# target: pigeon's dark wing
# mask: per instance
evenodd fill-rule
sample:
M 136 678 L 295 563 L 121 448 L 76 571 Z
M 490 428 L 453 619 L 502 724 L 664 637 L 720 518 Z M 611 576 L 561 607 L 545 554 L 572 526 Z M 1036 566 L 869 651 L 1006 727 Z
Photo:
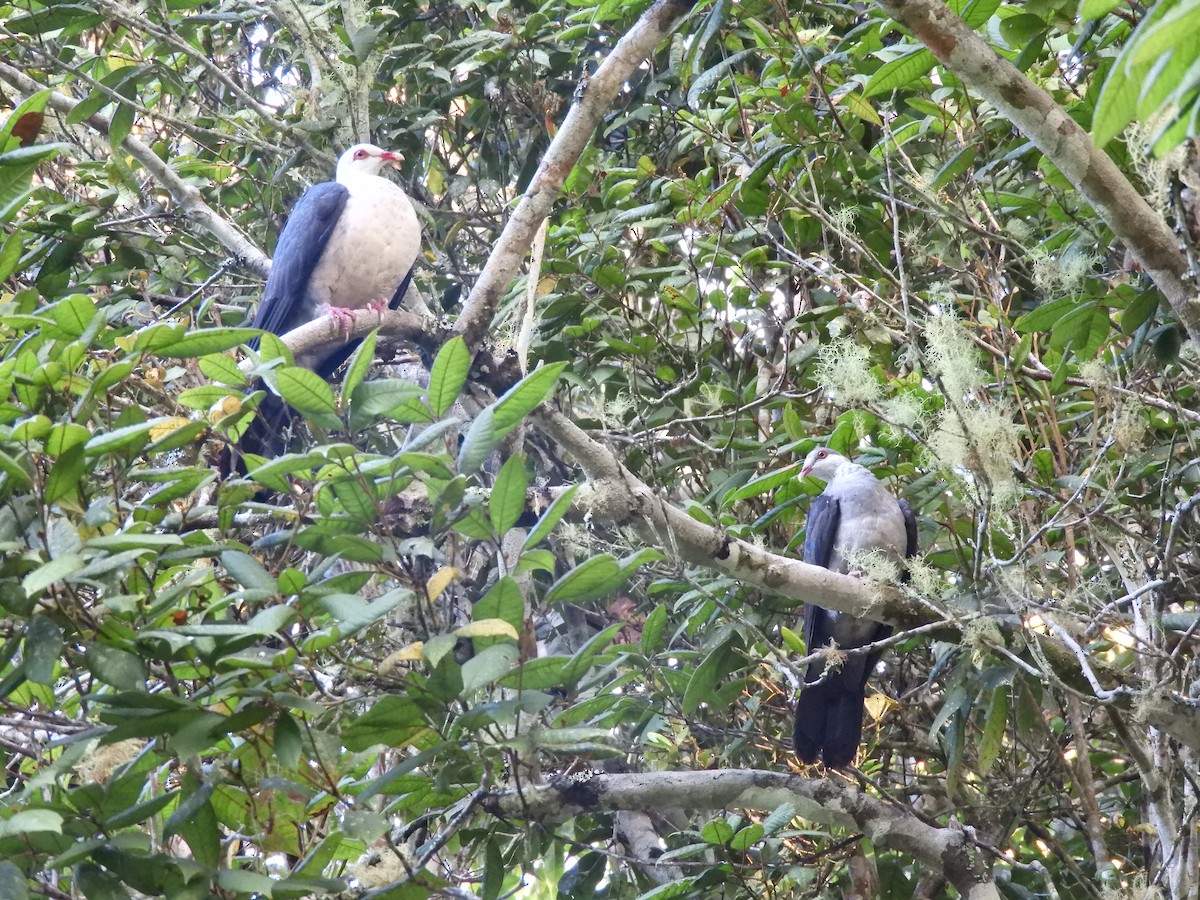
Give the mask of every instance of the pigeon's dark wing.
M 880 651 L 849 656 L 838 669 L 826 673 L 824 662 L 811 663 L 805 673 L 805 684 L 797 700 L 793 739 L 795 752 L 802 762 L 813 763 L 820 757 L 830 767 L 843 767 L 852 762 L 861 739 L 866 680 L 880 657 Z M 835 643 L 841 650 L 850 650 L 875 642 L 890 634 L 891 627 L 806 603 L 804 610 L 804 639 L 809 653 Z M 807 520 L 804 553 L 805 561 L 829 569 L 841 523 L 841 502 L 827 491 L 814 500 Z
M 279 237 L 265 289 L 253 326 L 275 334 L 283 334 L 308 320 L 312 313 L 306 309 L 309 282 L 349 197 L 349 189 L 335 182 L 325 182 L 309 188 L 294 207 Z M 252 346 L 258 347 L 256 338 Z

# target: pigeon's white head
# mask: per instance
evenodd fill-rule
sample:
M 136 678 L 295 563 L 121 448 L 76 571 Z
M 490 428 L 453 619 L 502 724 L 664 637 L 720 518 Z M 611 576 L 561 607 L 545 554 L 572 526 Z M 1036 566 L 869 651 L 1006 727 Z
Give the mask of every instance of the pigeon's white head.
M 403 156 L 396 152 L 383 149 L 374 145 L 364 143 L 354 145 L 343 152 L 338 161 L 336 172 L 336 180 L 343 183 L 347 177 L 367 175 L 378 175 L 386 164 L 397 168 L 403 160 Z
M 850 463 L 849 460 L 841 454 L 828 448 L 819 447 L 812 450 L 806 458 L 801 470 L 801 478 L 811 475 L 827 483 L 832 481 L 839 468 Z

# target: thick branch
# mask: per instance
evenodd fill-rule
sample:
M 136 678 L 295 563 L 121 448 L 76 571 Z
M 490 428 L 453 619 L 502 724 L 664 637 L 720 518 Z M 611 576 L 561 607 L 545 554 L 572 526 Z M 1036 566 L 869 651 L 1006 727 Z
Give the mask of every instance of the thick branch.
M 938 620 L 931 610 L 913 603 L 896 588 L 875 584 L 770 552 L 695 519 L 664 500 L 620 464 L 613 452 L 584 432 L 560 412 L 543 405 L 537 413 L 537 421 L 560 445 L 574 456 L 590 478 L 576 494 L 575 505 L 601 520 L 631 527 L 652 544 L 689 563 L 712 567 L 783 598 L 816 603 L 834 610 L 869 616 L 906 628 Z
M 486 809 L 499 816 L 546 821 L 561 821 L 596 811 L 649 810 L 669 808 L 716 809 L 734 808 L 773 811 L 788 803 L 797 815 L 817 823 L 859 830 L 876 845 L 904 853 L 942 872 L 964 897 L 982 900 L 999 896 L 961 827 L 940 828 L 926 824 L 907 810 L 869 796 L 850 783 L 832 778 L 810 779 L 778 772 L 747 770 L 718 770 L 701 772 L 658 772 L 613 775 L 597 774 L 584 779 L 575 778 L 490 796 L 483 802 Z
M 695 0 L 657 0 L 620 41 L 581 90 L 556 135 L 524 195 L 500 236 L 464 307 L 455 329 L 474 348 L 487 331 L 505 290 L 516 274 L 521 261 L 542 222 L 549 214 L 562 186 L 623 84 L 634 76 L 639 66 L 669 32 L 676 20 L 692 8 Z
M 314 351 L 324 351 L 353 340 L 363 338 L 378 327 L 381 335 L 427 344 L 435 330 L 430 321 L 406 310 L 398 309 L 385 311 L 379 315 L 364 313 L 357 315 L 348 330 L 344 330 L 333 317 L 322 315 L 281 336 L 281 340 L 291 350 L 293 357 L 298 359 Z M 243 368 L 251 367 L 249 363 L 244 363 Z
M 236 257 L 241 267 L 261 277 L 265 277 L 271 262 L 252 241 L 207 204 L 198 190 L 185 182 L 141 140 L 130 134 L 121 142 L 121 147 L 139 162 L 170 195 L 191 220 L 196 222 L 221 243 L 230 254 Z M 45 90 L 45 86 L 28 77 L 18 69 L 0 60 L 0 79 L 19 91 L 29 94 Z M 51 107 L 65 114 L 71 112 L 79 102 L 57 92 L 51 92 L 48 103 Z M 100 134 L 108 136 L 111 121 L 99 112 L 87 118 L 87 123 Z
M 1193 340 L 1200 340 L 1200 296 L 1185 279 L 1188 265 L 1176 239 L 1159 214 L 1152 209 L 1104 152 L 1095 146 L 1090 137 L 1054 100 L 1050 94 L 1030 81 L 939 0 L 878 0 L 879 4 L 968 85 L 993 104 L 1060 169 L 1134 255 L 1165 296 Z

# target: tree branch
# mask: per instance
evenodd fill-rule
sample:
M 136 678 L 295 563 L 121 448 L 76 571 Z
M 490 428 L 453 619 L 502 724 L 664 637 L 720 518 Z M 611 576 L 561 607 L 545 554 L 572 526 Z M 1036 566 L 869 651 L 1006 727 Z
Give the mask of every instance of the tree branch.
M 620 41 L 579 93 L 516 209 L 501 234 L 464 306 L 454 330 L 474 348 L 486 333 L 506 288 L 513 278 L 542 221 L 548 216 L 563 184 L 622 86 L 668 33 L 678 19 L 693 7 L 695 0 L 657 0 Z
M 586 433 L 560 412 L 544 404 L 535 414 L 536 422 L 577 460 L 591 480 L 582 485 L 575 497 L 576 506 L 601 520 L 633 528 L 650 543 L 686 562 L 712 567 L 785 598 L 816 603 L 834 610 L 869 616 L 906 628 L 927 624 L 942 618 L 930 608 L 917 605 L 897 588 L 872 583 L 771 552 L 725 533 L 722 529 L 700 522 L 659 497 L 652 489 L 621 465 L 614 453 Z
M 1054 101 L 1050 94 L 1027 78 L 939 0 L 878 0 L 880 6 L 909 30 L 934 56 L 998 109 L 1071 181 L 1152 277 L 1193 340 L 1200 341 L 1200 295 L 1185 278 L 1189 266 L 1177 240 L 1160 215 L 1147 204 L 1105 152 L 1096 147 L 1087 133 Z
M 207 204 L 198 190 L 184 181 L 140 139 L 130 134 L 121 143 L 121 147 L 139 162 L 170 195 L 189 217 L 212 235 L 239 262 L 240 266 L 254 274 L 265 278 L 271 261 L 249 238 Z M 30 94 L 46 90 L 44 86 L 7 63 L 0 60 L 0 79 L 19 91 Z M 48 105 L 62 113 L 70 113 L 79 103 L 58 92 L 51 92 Z M 110 119 L 97 112 L 86 119 L 87 123 L 99 133 L 107 137 L 110 127 Z
M 594 774 L 586 778 L 570 777 L 548 784 L 490 795 L 482 803 L 491 813 L 505 817 L 555 822 L 598 811 L 647 810 L 680 807 L 698 809 L 736 808 L 773 811 L 786 804 L 794 808 L 796 815 L 818 823 L 859 830 L 876 845 L 909 855 L 944 873 L 962 896 L 977 900 L 989 900 L 1000 896 L 966 832 L 960 827 L 939 828 L 925 823 L 906 809 L 874 798 L 848 782 L 833 778 L 805 778 L 784 773 L 755 770 L 718 770 L 699 772 L 656 772 L 633 774 Z
M 415 313 L 402 309 L 389 310 L 377 315 L 362 313 L 355 317 L 348 330 L 344 330 L 331 316 L 322 315 L 281 336 L 281 340 L 291 351 L 294 359 L 300 359 L 310 352 L 317 350 L 327 350 L 350 341 L 362 338 L 378 328 L 381 335 L 423 344 L 439 344 L 441 339 L 431 321 Z M 242 364 L 244 370 L 254 367 L 248 360 Z

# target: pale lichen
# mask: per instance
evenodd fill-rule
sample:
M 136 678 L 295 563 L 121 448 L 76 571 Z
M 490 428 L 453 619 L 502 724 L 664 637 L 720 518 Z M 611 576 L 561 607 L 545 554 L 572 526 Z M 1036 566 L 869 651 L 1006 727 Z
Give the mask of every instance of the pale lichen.
M 1040 248 L 1031 249 L 1028 255 L 1031 265 L 1031 277 L 1041 293 L 1047 296 L 1068 296 L 1076 294 L 1082 290 L 1084 280 L 1093 273 L 1102 260 L 1096 254 L 1079 247 L 1070 247 L 1060 254 L 1054 256 Z
M 977 668 L 982 668 L 994 649 L 1006 647 L 1003 634 L 997 623 L 992 618 L 978 618 L 968 623 L 962 633 L 962 645 L 969 650 L 973 665 Z
M 925 410 L 919 398 L 910 394 L 906 394 L 889 398 L 883 401 L 880 406 L 880 410 L 889 424 L 899 429 L 917 428 L 925 417 Z
M 978 352 L 963 324 L 948 313 L 929 317 L 925 322 L 926 354 L 932 373 L 938 377 L 945 392 L 946 406 L 932 423 L 927 447 L 931 463 L 955 476 L 965 490 L 980 505 L 1000 509 L 1010 507 L 1020 496 L 1020 489 L 1015 479 L 1013 467 L 1019 453 L 1014 411 L 1008 402 L 990 398 L 982 391 L 988 377 L 978 365 Z
M 76 767 L 76 773 L 82 783 L 101 783 L 107 781 L 116 769 L 134 759 L 146 745 L 146 740 L 135 738 L 96 748 L 94 752 L 87 754 Z
M 869 355 L 865 348 L 848 339 L 837 339 L 822 347 L 818 358 L 815 374 L 817 381 L 843 405 L 868 404 L 878 400 L 882 392 L 880 385 L 870 370 Z

